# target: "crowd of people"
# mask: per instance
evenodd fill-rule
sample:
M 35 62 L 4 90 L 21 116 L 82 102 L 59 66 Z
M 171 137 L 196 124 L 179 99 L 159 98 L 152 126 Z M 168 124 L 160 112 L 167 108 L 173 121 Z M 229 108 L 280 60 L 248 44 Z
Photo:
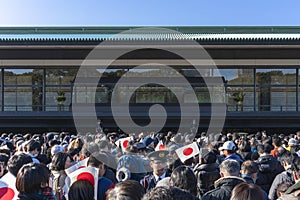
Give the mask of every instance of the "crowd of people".
M 180 133 L 169 132 L 165 133 L 149 133 L 129 134 L 117 132 L 79 135 L 66 133 L 25 134 L 27 135 L 2 133 L 0 140 L 0 199 L 9 200 L 69 200 L 170 200 L 192 199 L 213 200 L 286 200 L 300 199 L 300 132 L 291 135 L 266 133 L 266 130 L 252 134 L 225 133 L 215 134 L 206 134 Z

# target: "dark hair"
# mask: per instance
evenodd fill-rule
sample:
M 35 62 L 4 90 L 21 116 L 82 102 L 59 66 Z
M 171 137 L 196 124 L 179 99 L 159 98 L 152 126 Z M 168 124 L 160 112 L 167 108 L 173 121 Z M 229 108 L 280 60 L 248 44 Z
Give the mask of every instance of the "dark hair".
M 16 154 L 11 157 L 8 162 L 8 171 L 14 175 L 16 177 L 18 173 L 18 172 L 23 165 L 27 164 L 32 162 L 32 158 L 28 155 L 24 153 L 20 153 L 22 154 Z
M 201 155 L 201 164 L 211 164 L 216 162 L 217 158 L 216 154 L 215 153 L 210 151 L 211 152 L 209 152 L 202 157 Z
M 164 187 L 156 187 L 145 194 L 142 200 L 173 200 L 171 191 L 168 188 Z
M 251 152 L 251 146 L 249 142 L 245 139 L 244 139 L 240 141 L 238 145 L 238 149 L 242 152 Z
M 95 143 L 86 143 L 86 145 L 84 145 L 81 151 L 84 156 L 88 157 L 95 152 L 99 152 L 100 150 L 99 146 Z
M 265 198 L 261 188 L 258 186 L 257 185 L 243 182 L 235 186 L 232 192 L 232 196 L 231 196 L 230 200 L 254 200 L 252 199 L 259 200 L 265 200 Z
M 253 161 L 247 160 L 249 161 L 246 161 L 242 164 L 241 169 L 242 173 L 244 173 L 250 175 L 256 173 L 260 172 L 259 171 L 259 168 L 257 163 Z
M 108 161 L 107 155 L 103 153 L 93 153 L 89 158 L 87 164 L 89 166 L 95 167 L 97 168 L 101 165 L 107 163 Z
M 273 141 L 274 145 L 278 147 L 281 146 L 281 139 L 278 137 L 273 137 Z
M 197 194 L 197 179 L 193 171 L 193 170 L 186 166 L 178 166 L 172 173 L 170 179 L 170 186 L 173 186 L 179 188 L 196 196 Z
M 51 169 L 57 171 L 64 170 L 65 168 L 65 164 L 68 157 L 71 159 L 70 155 L 67 153 L 61 152 L 59 152 L 55 154 L 52 160 L 51 167 L 53 168 Z
M 281 164 L 283 161 L 290 165 L 291 163 L 292 165 L 292 158 L 293 160 L 292 155 L 289 151 L 284 152 L 281 156 Z
M 106 200 L 114 200 L 118 199 L 127 200 L 140 200 L 143 196 L 145 193 L 144 189 L 139 182 L 132 180 L 127 180 L 116 184 L 115 188 L 112 189 L 108 191 L 107 195 Z
M 94 200 L 94 188 L 93 186 L 89 181 L 85 180 L 76 180 L 71 186 L 68 193 L 68 198 L 71 200 Z
M 292 186 L 292 183 L 290 182 L 284 182 L 280 184 L 279 184 L 276 191 L 278 197 L 282 196 L 279 194 L 281 193 L 285 193 L 290 186 Z
M 32 151 L 36 149 L 40 152 L 41 150 L 41 144 L 38 142 L 34 140 L 30 140 L 30 141 L 27 145 L 27 150 L 28 152 Z
M 16 179 L 16 189 L 21 193 L 25 193 L 29 194 L 37 192 L 41 189 L 41 184 L 45 182 L 45 184 L 49 182 L 50 172 L 50 170 L 45 166 L 41 164 L 35 163 L 30 163 L 23 166 L 18 173 Z

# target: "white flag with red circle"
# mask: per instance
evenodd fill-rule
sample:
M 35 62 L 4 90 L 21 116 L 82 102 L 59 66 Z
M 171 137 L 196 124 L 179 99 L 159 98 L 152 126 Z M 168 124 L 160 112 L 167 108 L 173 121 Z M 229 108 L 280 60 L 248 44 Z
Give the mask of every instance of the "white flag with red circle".
M 9 188 L 7 184 L 1 181 L 0 182 L 0 199 L 3 200 L 11 200 L 13 199 L 15 195 L 15 191 L 11 188 Z
M 160 140 L 155 148 L 155 151 L 164 150 L 166 150 L 166 146 L 164 145 L 162 140 Z
M 81 168 L 75 171 L 70 174 L 69 173 L 70 181 L 70 187 L 75 182 L 79 180 L 84 180 L 88 181 L 93 185 L 94 189 L 94 196 L 95 200 L 97 199 L 98 183 L 98 168 L 92 167 L 84 167 L 86 168 Z
M 87 167 L 87 163 L 89 158 L 87 158 L 83 160 L 78 162 L 70 167 L 66 169 L 65 170 L 66 174 L 68 175 L 77 170 L 78 169 L 82 168 Z
M 199 154 L 199 148 L 196 142 L 194 142 L 188 145 L 184 145 L 186 146 L 179 148 L 175 150 L 179 158 L 183 163 L 190 158 L 194 157 L 195 155 Z
M 125 152 L 125 149 L 129 146 L 129 142 L 133 139 L 131 137 L 127 137 L 125 138 L 121 138 L 114 143 L 118 146 L 118 147 L 122 149 L 123 152 Z

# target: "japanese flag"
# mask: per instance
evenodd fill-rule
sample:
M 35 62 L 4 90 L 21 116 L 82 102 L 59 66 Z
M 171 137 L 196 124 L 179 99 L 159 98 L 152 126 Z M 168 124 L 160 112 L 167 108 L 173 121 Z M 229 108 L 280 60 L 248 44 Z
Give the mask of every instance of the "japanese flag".
M 175 150 L 178 156 L 183 163 L 190 158 L 191 158 L 196 155 L 199 154 L 199 148 L 196 142 L 192 143 L 183 147 L 179 148 L 176 150 Z
M 132 139 L 131 137 L 128 137 L 124 138 L 120 138 L 120 139 L 116 141 L 116 145 L 120 148 L 121 148 L 124 153 L 126 151 L 124 150 L 128 147 L 129 143 Z
M 78 162 L 70 167 L 66 169 L 65 170 L 66 174 L 68 175 L 77 170 L 78 169 L 83 168 L 87 166 L 87 163 L 89 158 L 87 158 L 83 160 Z
M 70 174 L 69 173 L 70 181 L 70 187 L 75 182 L 79 180 L 86 180 L 90 182 L 93 185 L 94 189 L 94 196 L 95 200 L 97 199 L 98 183 L 98 169 L 93 167 L 84 167 L 86 168 L 82 168 L 75 171 Z
M 5 183 L 1 181 L 0 182 L 0 199 L 3 200 L 12 200 L 14 197 L 15 193 L 13 189 L 8 187 L 9 186 Z
M 166 146 L 163 144 L 162 140 L 160 140 L 155 148 L 155 151 L 164 150 L 166 150 Z

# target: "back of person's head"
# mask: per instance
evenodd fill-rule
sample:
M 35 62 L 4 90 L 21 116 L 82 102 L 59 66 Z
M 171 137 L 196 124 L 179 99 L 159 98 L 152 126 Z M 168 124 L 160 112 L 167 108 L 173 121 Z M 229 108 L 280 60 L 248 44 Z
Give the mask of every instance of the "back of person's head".
M 23 165 L 27 164 L 32 162 L 32 158 L 28 155 L 24 153 L 20 153 L 22 154 L 16 154 L 11 157 L 8 162 L 8 171 L 16 177 L 18 172 Z
M 258 186 L 257 185 L 244 182 L 235 186 L 232 192 L 232 196 L 231 196 L 230 200 L 265 200 L 265 198 L 261 188 Z
M 242 174 L 246 174 L 250 175 L 256 173 L 260 172 L 259 171 L 259 168 L 257 163 L 253 161 L 248 160 L 246 161 L 242 164 L 241 169 Z
M 38 192 L 41 188 L 42 185 L 47 185 L 49 181 L 50 174 L 50 170 L 44 165 L 37 163 L 30 163 L 25 165 L 19 170 L 19 171 L 16 178 L 16 189 L 21 193 L 26 193 L 30 194 Z
M 126 180 L 115 185 L 115 188 L 112 189 L 108 191 L 107 195 L 106 200 L 140 200 L 143 196 L 145 193 L 144 189 L 139 182 L 132 180 Z
M 94 188 L 92 184 L 89 181 L 85 180 L 78 180 L 72 184 L 69 190 L 68 194 L 68 198 L 71 200 L 94 200 Z
M 107 155 L 103 153 L 95 152 L 97 153 L 93 153 L 89 158 L 87 164 L 89 166 L 97 168 L 101 165 L 107 163 L 108 161 Z
M 283 165 L 283 161 L 284 162 L 288 165 L 291 165 L 293 160 L 292 154 L 288 151 L 284 152 L 281 156 L 281 161 Z
M 273 137 L 272 142 L 273 140 L 273 144 L 277 147 L 281 146 L 281 139 L 278 137 Z
M 239 176 L 240 169 L 240 165 L 238 161 L 234 160 L 227 160 L 223 161 L 220 165 L 220 172 L 222 177 L 231 176 Z
M 250 152 L 251 150 L 251 146 L 249 142 L 245 139 L 243 139 L 239 141 L 238 148 L 241 152 Z
M 186 166 L 178 166 L 172 173 L 170 179 L 170 186 L 176 187 L 181 189 L 192 194 L 196 196 L 197 194 L 197 179 L 192 169 Z
M 171 190 L 169 188 L 163 187 L 156 187 L 145 194 L 142 200 L 173 200 Z
M 72 149 L 70 148 L 76 149 L 77 148 L 81 151 L 82 148 L 84 144 L 83 140 L 79 138 L 74 139 L 72 142 L 71 141 L 68 147 L 68 149 Z
M 52 170 L 58 171 L 66 169 L 65 168 L 65 164 L 67 160 L 68 156 L 71 159 L 70 155 L 67 153 L 61 152 L 59 152 L 55 154 L 52 160 L 51 164 Z
M 203 155 L 200 155 L 199 159 L 201 159 L 201 164 L 211 164 L 216 162 L 217 158 L 216 154 L 214 152 L 210 151 L 209 152 Z
M 283 196 L 281 195 L 284 194 L 287 190 L 287 189 L 293 185 L 291 182 L 284 182 L 280 184 L 279 184 L 276 191 L 277 197 Z
M 99 152 L 100 150 L 99 146 L 95 143 L 93 142 L 89 143 L 85 143 L 87 144 L 83 146 L 82 151 L 81 151 L 84 156 L 87 157 L 88 157 L 95 152 Z

